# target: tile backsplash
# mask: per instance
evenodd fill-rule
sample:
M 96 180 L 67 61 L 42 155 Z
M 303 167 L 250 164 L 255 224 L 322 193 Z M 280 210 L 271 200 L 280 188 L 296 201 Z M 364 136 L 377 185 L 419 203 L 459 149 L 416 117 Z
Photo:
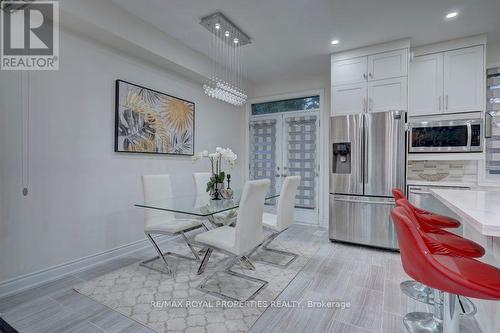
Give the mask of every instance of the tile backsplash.
M 433 161 L 430 160 L 426 161 L 408 161 L 408 180 L 417 181 L 453 182 L 454 183 L 459 182 L 476 183 L 477 179 L 477 162 L 473 160 L 453 161 Z

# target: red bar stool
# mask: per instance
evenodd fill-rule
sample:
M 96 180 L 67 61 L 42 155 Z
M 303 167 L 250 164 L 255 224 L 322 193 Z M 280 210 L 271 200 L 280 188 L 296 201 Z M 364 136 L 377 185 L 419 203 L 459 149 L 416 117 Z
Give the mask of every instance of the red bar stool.
M 482 246 L 477 243 L 465 238 L 447 231 L 438 228 L 427 220 L 419 215 L 414 213 L 411 208 L 412 206 L 407 199 L 400 199 L 396 201 L 396 205 L 404 208 L 409 215 L 414 217 L 414 218 L 417 223 L 418 227 L 426 236 L 424 240 L 430 244 L 433 243 L 431 251 L 440 252 L 443 254 L 453 255 L 463 257 L 478 258 L 484 256 L 485 250 Z
M 456 228 L 460 227 L 461 223 L 455 219 L 450 217 L 433 213 L 416 207 L 410 203 L 402 191 L 395 187 L 392 191 L 394 199 L 397 200 L 403 199 L 407 200 L 410 208 L 421 220 L 438 228 Z
M 419 222 L 421 228 L 429 235 L 426 240 L 435 253 L 472 257 L 479 257 L 483 256 L 485 252 L 483 247 L 478 244 L 456 235 L 440 228 L 458 228 L 461 224 L 457 220 L 441 215 L 436 214 L 417 208 L 409 202 L 403 192 L 399 188 L 394 188 L 392 192 L 398 206 L 402 206 L 412 215 L 416 217 Z M 411 280 L 400 283 L 400 288 L 403 293 L 415 300 L 432 305 L 434 304 L 434 290 L 416 281 Z
M 471 258 L 433 253 L 425 241 L 426 234 L 418 227 L 418 221 L 402 207 L 395 207 L 390 214 L 394 222 L 400 248 L 402 264 L 406 273 L 417 281 L 438 291 L 440 297 L 436 298 L 434 313 L 413 312 L 404 316 L 404 323 L 409 332 L 458 332 L 459 318 L 457 302 L 457 295 L 489 300 L 500 300 L 500 269 Z
M 436 227 L 435 224 L 431 223 L 427 219 L 423 219 L 420 215 L 415 214 L 411 205 L 405 197 L 396 201 L 396 205 L 404 208 L 409 215 L 413 217 L 417 223 L 418 228 L 423 232 L 424 240 L 432 253 L 437 254 L 475 258 L 482 257 L 485 253 L 484 247 L 470 240 Z M 418 301 L 432 305 L 434 304 L 434 290 L 416 281 L 411 280 L 400 283 L 400 289 L 408 296 Z M 463 300 L 469 303 L 472 303 L 468 300 Z

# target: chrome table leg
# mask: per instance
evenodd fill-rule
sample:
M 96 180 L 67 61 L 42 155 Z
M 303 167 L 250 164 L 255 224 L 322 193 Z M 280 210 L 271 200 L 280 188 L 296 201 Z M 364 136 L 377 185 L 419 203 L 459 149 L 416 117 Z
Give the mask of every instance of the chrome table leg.
M 197 274 L 199 275 L 203 273 L 210 257 L 214 249 L 208 248 L 207 249 L 199 267 Z
M 160 272 L 169 274 L 172 273 L 172 272 L 166 259 L 164 254 L 161 251 L 159 247 L 151 235 L 152 234 L 146 233 L 146 235 L 150 241 L 153 245 L 159 255 L 159 256 L 147 260 L 140 263 L 140 265 Z M 163 260 L 165 264 L 166 268 L 166 272 L 153 268 L 147 265 L 150 262 L 155 260 L 159 258 L 160 256 Z

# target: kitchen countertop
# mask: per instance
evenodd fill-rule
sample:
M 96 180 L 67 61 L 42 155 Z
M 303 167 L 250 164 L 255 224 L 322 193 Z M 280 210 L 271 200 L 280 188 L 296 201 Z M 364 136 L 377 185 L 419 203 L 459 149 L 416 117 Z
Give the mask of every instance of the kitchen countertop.
M 462 218 L 464 222 L 469 224 L 484 236 L 500 237 L 500 191 L 468 190 L 438 189 L 431 189 L 432 194 L 455 213 Z

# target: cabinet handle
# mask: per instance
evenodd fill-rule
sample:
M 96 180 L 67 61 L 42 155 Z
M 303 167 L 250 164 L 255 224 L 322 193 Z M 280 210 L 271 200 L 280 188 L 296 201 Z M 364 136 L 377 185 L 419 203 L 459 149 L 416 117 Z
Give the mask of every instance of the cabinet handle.
M 448 95 L 446 95 L 445 98 L 445 109 L 448 110 Z
M 442 108 L 441 101 L 441 96 L 439 96 L 438 99 L 438 110 L 441 111 L 441 106 Z
M 366 73 L 364 73 L 362 74 L 364 79 L 366 79 L 367 78 Z
M 369 99 L 369 111 L 372 111 L 373 107 L 373 101 L 371 97 Z
M 370 71 L 369 76 L 371 78 L 373 78 L 373 75 Z
M 363 112 L 367 112 L 367 106 L 366 97 L 364 97 L 363 100 Z

